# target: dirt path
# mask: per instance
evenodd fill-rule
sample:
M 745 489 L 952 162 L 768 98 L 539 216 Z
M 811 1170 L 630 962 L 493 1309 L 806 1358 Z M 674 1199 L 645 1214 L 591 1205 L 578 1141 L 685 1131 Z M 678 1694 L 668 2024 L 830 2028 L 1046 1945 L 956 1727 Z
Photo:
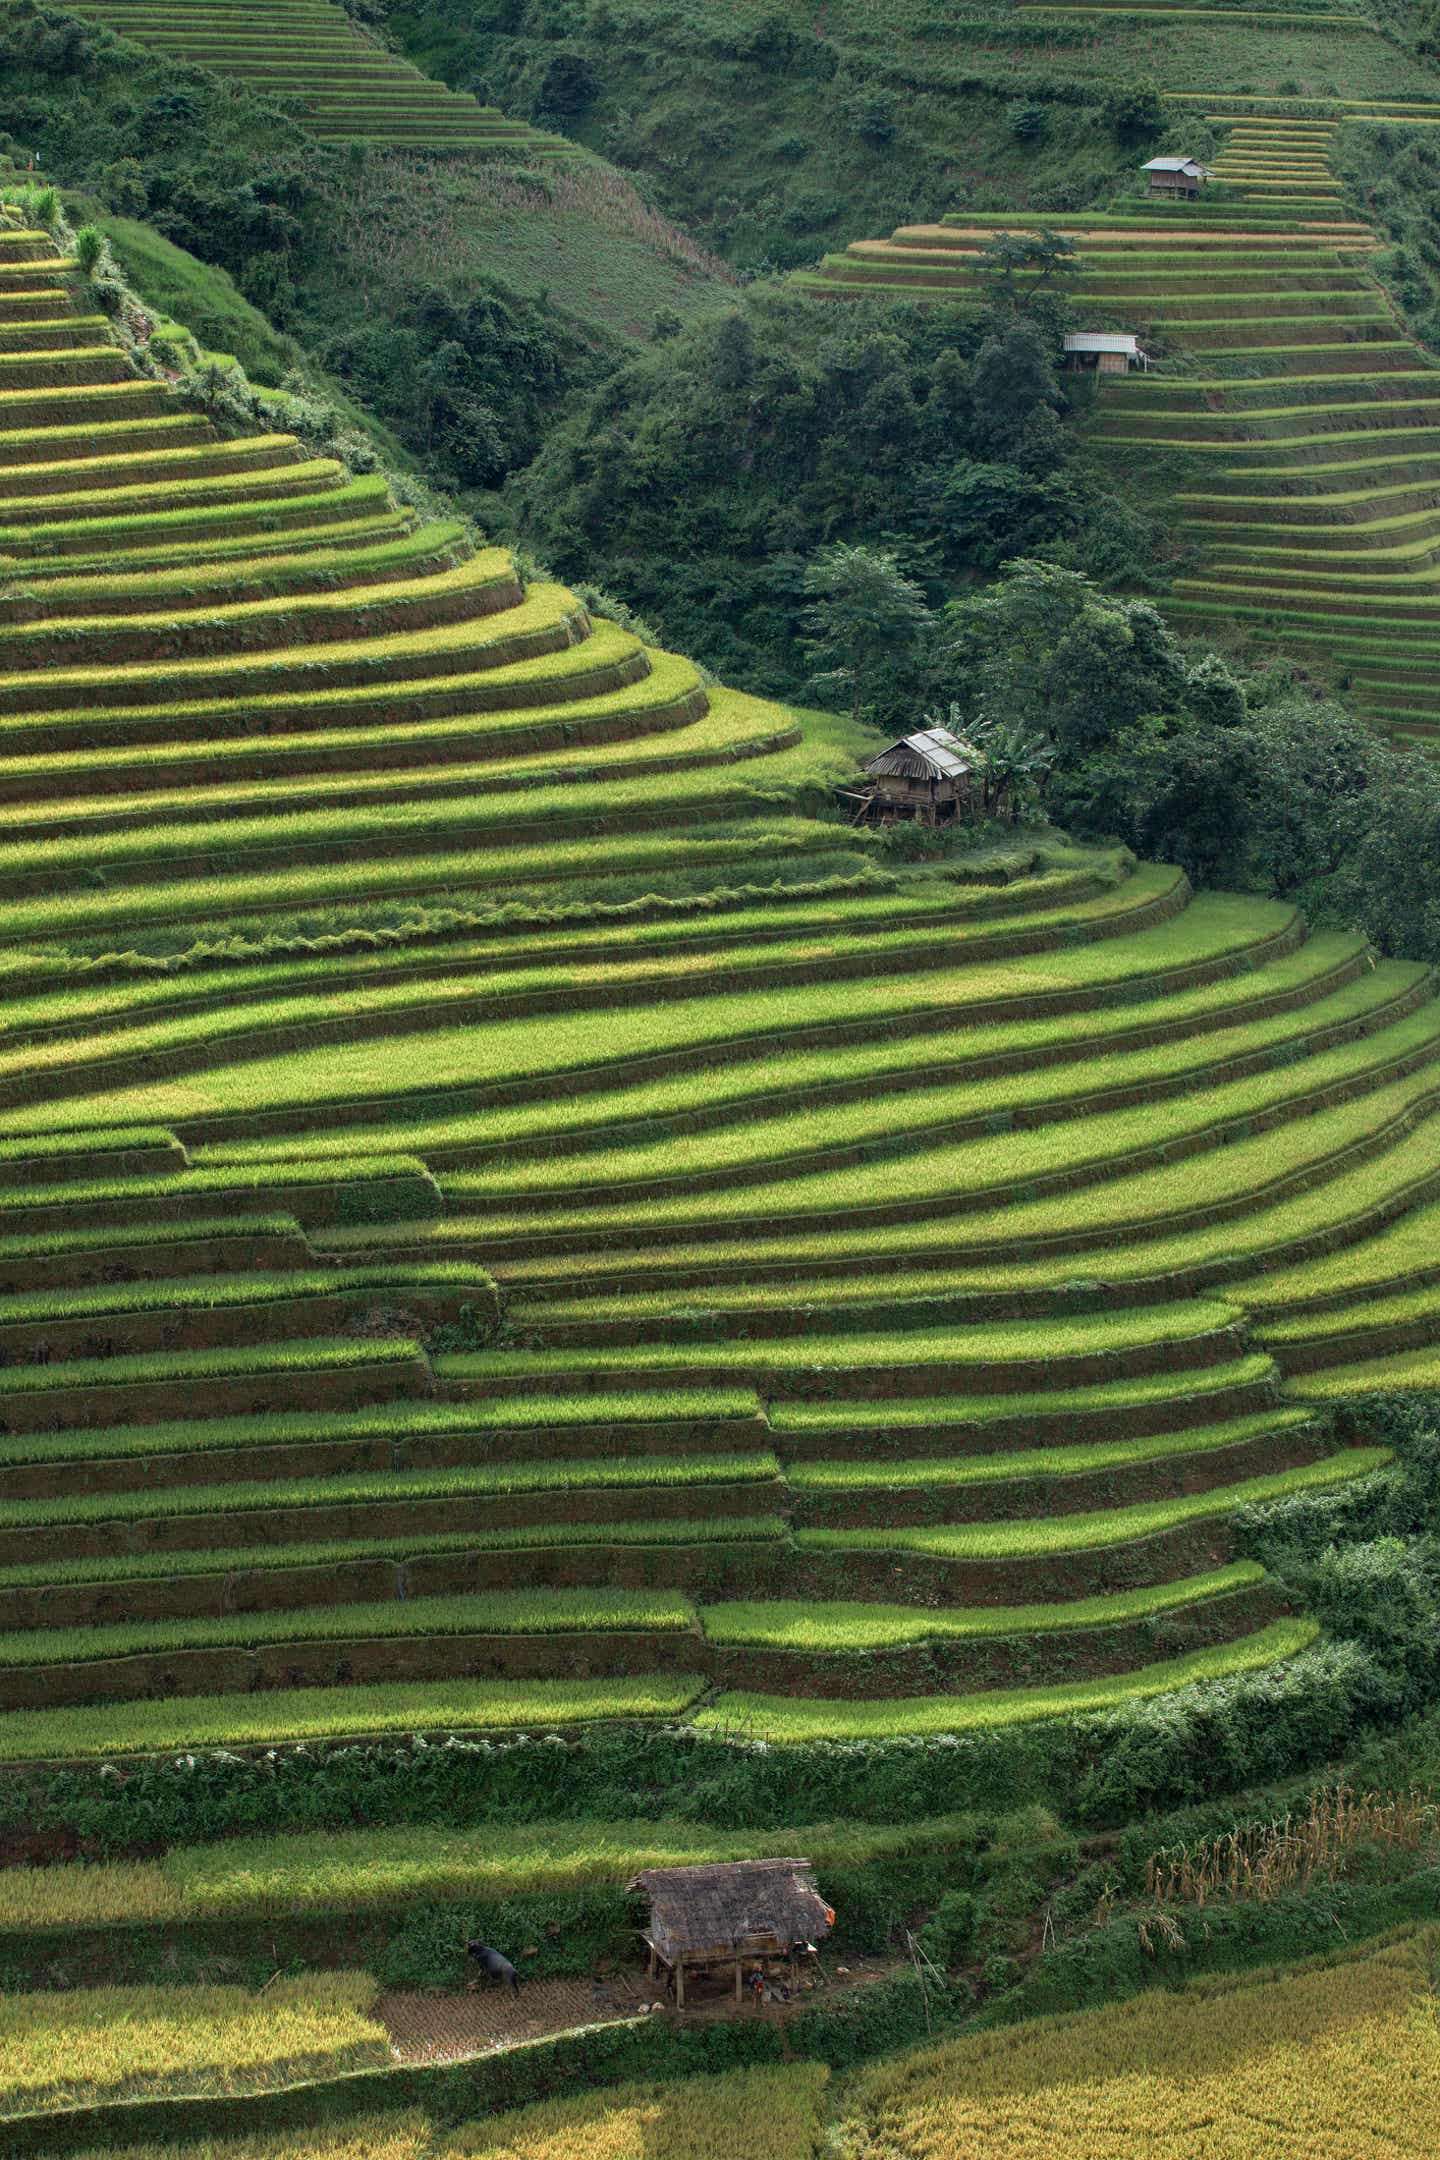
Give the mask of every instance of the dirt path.
M 383 1993 L 375 2009 L 387 2031 L 397 2060 L 407 2064 L 441 2063 L 477 2056 L 581 2027 L 636 2015 L 644 2003 L 659 1999 L 659 1989 L 638 1969 L 602 1977 L 526 1981 L 516 1996 L 495 1986 L 460 1994 Z M 807 1993 L 788 2006 L 736 2005 L 729 1995 L 701 2002 L 681 2015 L 681 2023 L 734 2016 L 780 2022 L 816 2000 L 886 1976 L 895 1966 L 881 1959 L 857 1959 L 842 1973 L 831 1967 L 831 1979 L 819 1997 Z
M 415 2064 L 443 2062 L 478 2055 L 581 2026 L 636 2014 L 641 1999 L 623 1978 L 602 1981 L 570 1978 L 526 1982 L 517 1996 L 495 1986 L 472 1994 L 384 1993 L 375 2006 L 399 2061 Z

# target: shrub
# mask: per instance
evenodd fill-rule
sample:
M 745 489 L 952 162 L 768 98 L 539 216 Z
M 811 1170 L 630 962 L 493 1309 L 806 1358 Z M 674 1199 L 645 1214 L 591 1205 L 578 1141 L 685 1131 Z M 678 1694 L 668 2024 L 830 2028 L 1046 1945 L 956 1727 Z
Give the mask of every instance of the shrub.
M 944 1967 L 952 1968 L 968 1962 L 974 1950 L 979 1919 L 977 1900 L 971 1892 L 962 1890 L 947 1891 L 917 1938 L 927 1954 Z
M 81 272 L 88 277 L 95 271 L 99 264 L 105 248 L 105 237 L 95 225 L 87 224 L 79 229 L 75 237 L 73 252 Z

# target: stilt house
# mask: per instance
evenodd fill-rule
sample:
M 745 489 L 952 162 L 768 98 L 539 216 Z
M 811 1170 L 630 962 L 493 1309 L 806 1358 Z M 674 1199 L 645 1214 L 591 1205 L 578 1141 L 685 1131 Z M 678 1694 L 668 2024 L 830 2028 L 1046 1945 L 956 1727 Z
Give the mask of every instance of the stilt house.
M 1135 368 L 1146 369 L 1149 355 L 1140 347 L 1136 335 L 1123 333 L 1076 332 L 1065 334 L 1063 341 L 1064 365 L 1068 371 L 1095 371 L 1101 374 L 1126 373 Z
M 954 817 L 958 809 L 969 801 L 982 757 L 973 746 L 943 727 L 931 727 L 896 741 L 865 764 L 868 787 L 862 802 L 864 813 L 888 821 L 907 818 L 934 825 Z
M 629 1892 L 646 1897 L 650 1912 L 644 1932 L 650 1973 L 662 1973 L 671 1981 L 677 2007 L 684 2008 L 688 1983 L 708 1977 L 733 1978 L 735 2000 L 741 2000 L 746 1982 L 758 1971 L 768 1980 L 787 1979 L 793 1987 L 802 1966 L 834 1924 L 834 1914 L 819 1894 L 809 1862 L 803 1858 L 782 1858 L 644 1870 L 628 1884 Z
M 1147 162 L 1141 169 L 1148 175 L 1149 194 L 1175 198 L 1196 198 L 1210 176 L 1208 169 L 1197 160 L 1187 157 L 1158 157 Z

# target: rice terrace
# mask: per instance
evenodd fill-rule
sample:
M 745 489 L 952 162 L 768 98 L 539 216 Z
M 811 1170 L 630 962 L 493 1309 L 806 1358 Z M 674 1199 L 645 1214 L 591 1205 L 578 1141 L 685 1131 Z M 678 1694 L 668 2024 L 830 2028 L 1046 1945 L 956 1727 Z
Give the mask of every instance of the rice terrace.
M 118 2160 L 1348 2160 L 1434 2154 L 1440 2024 L 1440 28 L 1414 0 L 832 0 L 2 0 L 0 67 L 0 2154 Z

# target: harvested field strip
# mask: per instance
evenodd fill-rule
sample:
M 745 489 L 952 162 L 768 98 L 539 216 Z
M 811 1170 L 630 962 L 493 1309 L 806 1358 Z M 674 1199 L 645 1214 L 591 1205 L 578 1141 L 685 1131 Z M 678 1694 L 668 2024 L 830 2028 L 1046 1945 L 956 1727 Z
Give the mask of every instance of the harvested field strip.
M 1154 1616 L 1264 1582 L 1266 1572 L 1254 1562 L 1239 1562 L 1193 1577 L 1122 1593 L 1015 1608 L 1002 1607 L 927 1609 L 897 1605 L 758 1600 L 706 1605 L 700 1614 L 703 1632 L 714 1643 L 786 1650 L 862 1654 L 931 1641 L 1039 1633 L 1084 1627 L 1102 1627 Z
M 803 1529 L 796 1532 L 797 1549 L 838 1553 L 876 1551 L 905 1552 L 960 1562 L 991 1561 L 1098 1550 L 1156 1536 L 1189 1523 L 1288 1498 L 1297 1493 L 1330 1487 L 1364 1476 L 1390 1462 L 1393 1451 L 1385 1447 L 1353 1447 L 1285 1472 L 1138 1505 L 1047 1518 L 916 1528 Z
M 0 1760 L 91 1760 L 205 1747 L 262 1747 L 344 1737 L 477 1732 L 517 1729 L 550 1730 L 597 1721 L 678 1717 L 702 1690 L 698 1677 L 667 1674 L 624 1679 L 505 1682 L 456 1681 L 308 1689 L 279 1689 L 255 1696 L 196 1697 L 0 1715 Z
M 698 1713 L 694 1722 L 701 1731 L 731 1734 L 780 1745 L 830 1739 L 883 1739 L 897 1735 L 981 1731 L 1046 1718 L 1080 1714 L 1265 1667 L 1310 1647 L 1320 1632 L 1312 1621 L 1282 1619 L 1238 1641 L 1125 1673 L 1041 1688 L 998 1690 L 969 1696 L 937 1694 L 914 1700 L 804 1701 L 726 1691 Z

